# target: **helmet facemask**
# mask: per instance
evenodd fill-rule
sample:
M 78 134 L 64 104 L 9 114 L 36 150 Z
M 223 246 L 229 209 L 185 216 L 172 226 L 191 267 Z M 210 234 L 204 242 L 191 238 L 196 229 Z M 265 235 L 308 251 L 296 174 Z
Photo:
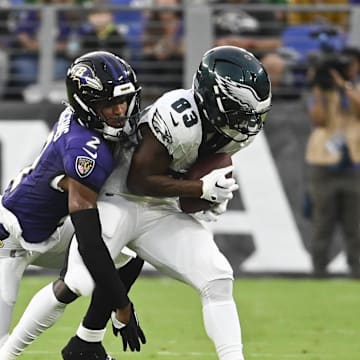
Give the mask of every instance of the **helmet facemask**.
M 231 138 L 235 141 L 243 141 L 250 136 L 256 135 L 262 128 L 268 109 L 260 114 L 254 110 L 242 108 L 238 103 L 236 103 L 225 96 L 216 96 L 216 102 L 218 111 L 220 114 L 214 119 L 210 119 L 216 129 L 224 135 Z M 245 135 L 247 136 L 241 136 L 240 134 Z
M 131 135 L 135 130 L 140 114 L 140 102 L 139 98 L 140 94 L 140 89 L 138 89 L 125 95 L 121 95 L 110 99 L 94 101 L 94 111 L 98 120 L 94 125 L 94 129 L 101 132 L 106 140 L 117 141 L 122 137 Z M 120 103 L 126 103 L 127 107 L 126 114 L 122 116 L 116 116 L 106 117 L 101 111 L 102 108 L 112 106 Z M 115 123 L 119 124 L 119 126 L 111 125 Z

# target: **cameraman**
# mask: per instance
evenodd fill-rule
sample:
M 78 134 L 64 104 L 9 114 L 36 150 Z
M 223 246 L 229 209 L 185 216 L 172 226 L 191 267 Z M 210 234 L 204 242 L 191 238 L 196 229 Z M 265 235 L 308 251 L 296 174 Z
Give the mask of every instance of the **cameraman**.
M 338 224 L 343 232 L 348 265 L 351 277 L 360 278 L 360 232 L 359 228 L 360 214 L 360 94 L 358 54 L 352 51 L 345 51 L 330 59 L 323 59 L 314 67 L 310 69 L 309 74 L 312 81 L 307 99 L 307 107 L 309 116 L 312 123 L 312 129 L 308 142 L 306 152 L 306 162 L 308 166 L 308 192 L 312 206 L 313 234 L 311 251 L 314 275 L 321 278 L 327 274 L 327 266 L 330 260 L 330 244 Z

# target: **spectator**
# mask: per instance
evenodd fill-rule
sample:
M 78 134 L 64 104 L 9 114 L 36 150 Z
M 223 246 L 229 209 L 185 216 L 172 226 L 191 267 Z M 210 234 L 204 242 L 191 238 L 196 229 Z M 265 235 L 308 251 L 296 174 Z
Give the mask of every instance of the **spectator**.
M 103 50 L 111 52 L 123 58 L 128 58 L 128 52 L 126 46 L 126 41 L 120 30 L 120 27 L 115 23 L 113 14 L 110 10 L 98 8 L 93 9 L 89 12 L 87 18 L 87 22 L 81 26 L 78 39 L 79 43 L 77 46 L 76 43 L 74 51 L 80 50 L 80 53 L 99 50 Z M 75 54 L 76 56 L 80 54 Z
M 262 61 L 270 76 L 273 88 L 281 86 L 286 70 L 286 61 L 277 51 L 282 47 L 281 33 L 285 25 L 284 20 L 280 17 L 282 13 L 259 10 L 249 10 L 243 11 L 240 6 L 235 8 L 218 7 L 214 14 L 215 32 L 215 45 L 219 46 L 226 45 L 232 45 L 247 49 Z M 218 0 L 213 3 L 221 5 L 226 4 L 240 5 L 245 4 L 250 4 L 255 6 L 263 1 L 237 0 Z
M 289 5 L 311 5 L 311 9 L 308 11 L 290 11 L 288 14 L 288 24 L 292 26 L 295 25 L 299 25 L 319 23 L 329 23 L 332 25 L 338 26 L 344 31 L 348 31 L 349 20 L 349 16 L 348 12 L 341 11 L 320 11 L 314 10 L 314 5 L 345 5 L 349 4 L 349 0 L 289 0 Z
M 127 6 L 126 10 L 122 9 L 118 11 L 114 11 L 114 19 L 115 23 L 119 26 L 127 41 L 127 46 L 130 53 L 129 58 L 133 60 L 138 60 L 141 58 L 142 46 L 142 38 L 144 30 L 144 11 L 139 7 L 144 6 L 148 6 L 152 5 L 152 0 L 108 0 L 109 4 Z
M 13 46 L 15 50 L 12 56 L 12 72 L 14 75 L 14 86 L 23 87 L 37 82 L 39 54 L 40 45 L 38 37 L 41 24 L 41 13 L 36 10 L 27 10 L 20 12 L 15 31 L 16 37 Z M 67 69 L 70 63 L 70 60 L 67 55 L 67 41 L 71 31 L 71 24 L 70 13 L 65 11 L 59 11 L 57 14 L 57 32 L 55 48 L 56 52 L 55 67 L 53 76 L 55 80 L 60 80 L 64 78 Z M 72 4 L 74 0 L 42 0 L 41 3 L 46 4 Z
M 215 25 L 216 45 L 223 45 L 224 42 L 254 51 L 256 55 L 260 58 L 269 51 L 275 51 L 281 47 L 281 32 L 284 26 L 282 21 L 277 21 L 274 13 L 269 11 L 255 10 L 251 10 L 242 11 L 240 5 L 236 10 L 229 8 L 219 9 L 215 14 Z M 215 1 L 219 4 L 238 4 L 236 5 L 247 4 L 255 5 L 261 3 L 261 1 L 237 0 Z
M 300 25 L 292 25 L 287 27 L 282 34 L 283 50 L 293 54 L 293 62 L 291 68 L 291 72 L 294 84 L 299 87 L 303 88 L 306 84 L 306 79 L 308 67 L 308 63 L 311 62 L 311 58 L 322 52 L 342 51 L 346 45 L 348 36 L 343 30 L 323 21 L 322 23 L 312 23 Z
M 143 44 L 143 59 L 146 63 L 140 74 L 143 82 L 153 86 L 157 86 L 169 89 L 173 89 L 178 87 L 182 87 L 182 79 L 183 41 L 183 25 L 181 15 L 176 9 L 171 9 L 171 7 L 180 5 L 179 0 L 156 0 L 155 5 L 159 7 L 167 7 L 161 10 L 161 8 L 151 11 L 147 15 L 146 22 L 144 27 Z
M 9 32 L 8 23 L 9 11 L 1 8 L 0 13 L 0 98 L 2 97 L 5 91 L 7 85 L 8 77 L 8 39 L 10 34 Z M 9 4 L 6 3 L 2 4 L 0 0 L 0 6 L 2 5 L 4 6 Z
M 351 46 L 345 46 L 342 51 L 343 54 L 354 60 L 354 62 L 357 62 L 358 71 L 354 70 L 356 69 L 356 65 L 354 64 L 353 68 L 354 74 L 352 75 L 354 79 L 354 81 L 359 82 L 360 82 L 360 51 L 357 47 Z
M 313 234 L 311 251 L 314 274 L 321 277 L 327 275 L 327 266 L 330 259 L 330 247 L 337 225 L 341 227 L 344 237 L 347 259 L 351 275 L 356 278 L 360 277 L 360 234 L 359 230 L 360 206 L 360 107 L 359 65 L 357 57 L 336 53 L 331 56 L 327 54 L 319 57 L 318 62 L 308 71 L 312 82 L 308 98 L 308 111 L 313 127 L 306 149 L 306 161 L 308 165 L 308 190 L 312 207 Z

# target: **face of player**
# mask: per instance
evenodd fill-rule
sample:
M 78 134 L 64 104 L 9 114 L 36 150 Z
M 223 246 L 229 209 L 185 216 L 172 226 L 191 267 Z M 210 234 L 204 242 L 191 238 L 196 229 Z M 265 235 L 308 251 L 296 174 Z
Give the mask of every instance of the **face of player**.
M 117 103 L 106 106 L 101 107 L 97 110 L 98 114 L 108 126 L 115 128 L 122 128 L 127 120 L 127 116 L 126 116 L 128 108 L 128 105 L 126 101 L 122 101 Z

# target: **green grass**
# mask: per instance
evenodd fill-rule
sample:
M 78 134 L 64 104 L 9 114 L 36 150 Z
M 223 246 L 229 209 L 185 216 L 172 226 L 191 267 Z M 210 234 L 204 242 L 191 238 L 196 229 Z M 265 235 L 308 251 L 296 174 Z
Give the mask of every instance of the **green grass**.
M 249 279 L 240 279 L 235 282 L 234 292 L 240 315 L 246 360 L 355 360 L 360 358 L 360 309 L 359 282 L 341 279 L 329 280 Z M 132 290 L 132 297 L 148 340 L 141 353 L 123 353 L 121 342 L 108 331 L 105 338 L 105 344 L 108 351 L 119 360 L 141 359 L 154 360 L 167 360 L 186 359 L 207 360 L 216 359 L 212 344 L 206 335 L 203 327 L 200 300 L 195 291 L 188 286 L 166 278 L 151 278 L 141 277 Z M 21 359 L 26 360 L 54 360 L 61 359 L 60 350 L 74 333 L 87 307 L 88 300 L 84 298 L 67 307 L 65 314 L 57 324 L 45 333 L 27 349 Z M 27 276 L 22 283 L 15 316 L 17 320 L 33 293 L 43 285 L 49 282 L 52 278 Z

